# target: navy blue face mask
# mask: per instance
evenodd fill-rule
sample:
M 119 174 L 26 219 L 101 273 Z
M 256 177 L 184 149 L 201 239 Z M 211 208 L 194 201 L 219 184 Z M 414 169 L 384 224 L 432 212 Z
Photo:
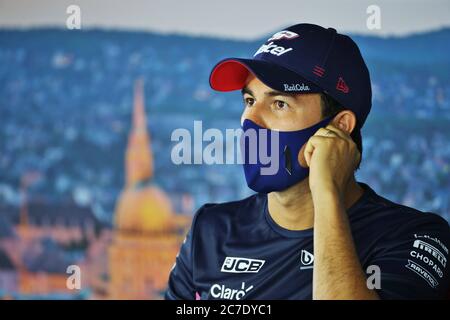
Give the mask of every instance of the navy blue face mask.
M 257 192 L 266 193 L 283 190 L 299 182 L 308 176 L 309 172 L 309 168 L 305 168 L 301 166 L 298 160 L 298 155 L 302 147 L 319 128 L 324 127 L 333 119 L 333 115 L 322 120 L 318 123 L 310 127 L 304 129 L 293 131 L 277 131 L 264 128 L 249 119 L 245 119 L 242 125 L 243 133 L 240 141 L 240 145 L 244 171 L 248 187 Z

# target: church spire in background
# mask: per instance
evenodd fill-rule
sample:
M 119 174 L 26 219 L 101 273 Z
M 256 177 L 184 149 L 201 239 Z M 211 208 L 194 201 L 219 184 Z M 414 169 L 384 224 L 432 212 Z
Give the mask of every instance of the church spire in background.
M 134 95 L 133 120 L 126 153 L 126 186 L 130 187 L 138 183 L 152 178 L 153 174 L 153 158 L 151 149 L 150 138 L 147 129 L 147 123 L 145 111 L 144 85 L 142 77 L 135 81 Z

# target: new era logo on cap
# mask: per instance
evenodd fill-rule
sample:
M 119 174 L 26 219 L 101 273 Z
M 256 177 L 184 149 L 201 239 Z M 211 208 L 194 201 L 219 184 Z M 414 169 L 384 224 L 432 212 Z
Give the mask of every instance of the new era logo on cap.
M 349 92 L 349 88 L 342 77 L 339 77 L 336 87 L 336 89 L 345 93 L 347 93 Z
M 307 93 L 316 93 L 325 92 L 347 108 L 353 111 L 357 118 L 359 127 L 362 127 L 371 108 L 371 86 L 369 73 L 358 47 L 350 37 L 338 33 L 332 28 L 327 29 L 313 24 L 297 24 L 284 29 L 272 35 L 256 52 L 252 58 L 226 58 L 215 65 L 210 76 L 210 84 L 213 89 L 220 91 L 229 91 L 242 89 L 249 73 L 253 73 L 257 78 L 272 89 L 284 92 Z

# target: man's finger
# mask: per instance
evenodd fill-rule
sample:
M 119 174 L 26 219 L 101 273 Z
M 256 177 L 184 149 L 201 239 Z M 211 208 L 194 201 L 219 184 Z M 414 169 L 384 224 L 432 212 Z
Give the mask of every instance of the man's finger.
M 310 165 L 310 160 L 315 149 L 316 148 L 327 139 L 329 139 L 332 137 L 328 137 L 319 135 L 314 135 L 308 140 L 304 149 L 304 155 L 308 168 Z
M 326 128 L 319 128 L 314 135 L 314 136 L 331 137 L 338 137 L 338 135 L 333 131 Z
M 346 140 L 352 140 L 350 136 L 350 134 L 345 131 L 338 128 L 333 125 L 329 125 L 327 126 L 326 126 L 325 130 L 329 130 L 333 132 L 339 137 Z

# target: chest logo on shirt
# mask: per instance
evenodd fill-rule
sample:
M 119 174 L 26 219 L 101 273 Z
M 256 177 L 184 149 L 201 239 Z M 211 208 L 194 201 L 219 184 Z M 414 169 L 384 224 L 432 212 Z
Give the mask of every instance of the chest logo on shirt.
M 306 269 L 311 269 L 313 268 L 314 256 L 309 252 L 305 250 L 301 250 L 301 264 L 300 268 L 301 270 Z
M 221 268 L 221 272 L 234 273 L 257 273 L 261 269 L 265 262 L 265 260 L 253 259 L 238 257 L 226 257 Z
M 230 288 L 224 285 L 216 284 L 212 285 L 211 290 L 210 288 L 210 293 L 213 298 L 220 299 L 237 300 L 241 300 L 252 288 L 253 290 L 253 285 L 251 285 L 246 288 L 245 282 L 242 282 L 241 287 L 240 289 L 236 289 Z

